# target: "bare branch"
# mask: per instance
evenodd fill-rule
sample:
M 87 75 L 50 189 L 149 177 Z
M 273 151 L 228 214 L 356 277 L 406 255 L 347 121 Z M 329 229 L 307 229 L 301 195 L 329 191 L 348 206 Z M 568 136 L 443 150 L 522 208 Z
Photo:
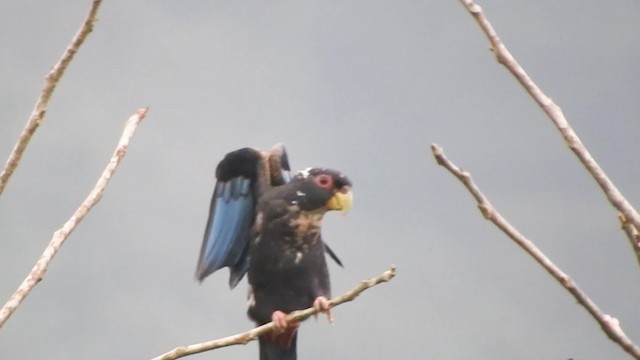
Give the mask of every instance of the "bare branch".
M 131 138 L 140 123 L 147 114 L 148 108 L 141 108 L 126 121 L 125 127 L 115 151 L 94 188 L 69 219 L 61 228 L 54 232 L 53 237 L 41 256 L 25 279 L 3 307 L 0 310 L 0 329 L 36 285 L 42 280 L 52 259 L 57 253 L 64 242 L 75 228 L 84 218 L 92 208 L 101 198 L 105 189 L 119 164 L 125 155 Z
M 271 322 L 242 333 L 201 343 L 189 345 L 181 346 L 174 349 L 153 359 L 154 360 L 172 360 L 191 355 L 223 347 L 234 345 L 243 345 L 257 338 L 261 335 L 271 331 L 273 324 Z M 389 281 L 396 275 L 396 268 L 393 266 L 380 276 L 363 281 L 357 286 L 351 290 L 329 301 L 331 307 L 337 306 L 343 303 L 352 301 L 364 291 L 378 284 Z M 300 322 L 305 320 L 311 316 L 317 314 L 317 310 L 312 307 L 307 309 L 293 312 L 287 316 L 288 321 L 295 321 Z
M 634 251 L 640 266 L 640 234 L 635 226 L 627 220 L 623 213 L 618 213 L 618 218 L 621 224 L 621 226 L 627 237 Z
M 0 195 L 2 194 L 11 176 L 17 167 L 30 140 L 44 119 L 49 100 L 65 70 L 93 28 L 101 0 L 94 0 L 87 16 L 80 28 L 66 49 L 62 56 L 46 76 L 44 86 L 25 127 L 11 153 L 0 175 Z
M 531 241 L 521 234 L 500 215 L 473 181 L 469 173 L 459 168 L 448 160 L 444 154 L 442 148 L 436 144 L 432 144 L 431 148 L 437 163 L 445 168 L 462 182 L 475 199 L 484 218 L 492 222 L 531 256 L 573 296 L 579 304 L 583 306 L 599 324 L 610 339 L 621 346 L 624 350 L 636 359 L 640 359 L 640 348 L 633 343 L 626 335 L 617 319 L 601 311 L 597 306 L 578 286 L 573 280 L 558 267 Z
M 619 212 L 623 214 L 627 222 L 634 226 L 638 230 L 640 230 L 640 215 L 626 199 L 617 188 L 581 142 L 578 136 L 571 127 L 564 115 L 561 108 L 548 97 L 544 93 L 529 76 L 508 50 L 484 14 L 480 6 L 476 4 L 471 0 L 460 0 L 480 26 L 491 44 L 492 50 L 500 64 L 504 65 L 550 118 L 563 137 L 566 143 L 586 168 L 601 188 L 609 201 Z M 640 243 L 632 242 L 634 252 L 640 257 Z

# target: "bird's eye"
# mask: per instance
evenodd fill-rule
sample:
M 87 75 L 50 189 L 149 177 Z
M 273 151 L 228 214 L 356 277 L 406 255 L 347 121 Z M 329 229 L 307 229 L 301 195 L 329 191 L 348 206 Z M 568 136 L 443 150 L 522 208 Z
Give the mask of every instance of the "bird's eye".
M 319 187 L 327 189 L 332 187 L 333 186 L 333 182 L 332 178 L 329 175 L 323 174 L 316 177 L 315 180 L 316 183 Z

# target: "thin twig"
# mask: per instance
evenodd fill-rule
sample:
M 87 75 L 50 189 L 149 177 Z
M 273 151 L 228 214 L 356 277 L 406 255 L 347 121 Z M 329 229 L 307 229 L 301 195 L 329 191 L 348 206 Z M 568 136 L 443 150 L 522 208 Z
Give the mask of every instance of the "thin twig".
M 498 62 L 506 67 L 548 116 L 559 131 L 567 144 L 593 177 L 605 194 L 608 200 L 636 229 L 640 231 L 640 215 L 626 199 L 591 155 L 570 125 L 559 106 L 552 101 L 536 84 L 529 76 L 508 50 L 484 14 L 480 6 L 476 4 L 471 0 L 460 0 L 480 26 L 487 37 Z M 640 263 L 640 244 L 632 240 L 632 245 Z
M 116 149 L 110 160 L 96 184 L 89 194 L 65 224 L 61 228 L 54 232 L 53 237 L 41 256 L 25 279 L 14 293 L 0 310 L 0 329 L 33 289 L 43 278 L 51 261 L 70 234 L 84 218 L 92 208 L 101 198 L 105 189 L 119 164 L 125 155 L 131 138 L 140 123 L 146 115 L 148 108 L 141 108 L 133 115 L 128 119 Z
M 610 339 L 621 346 L 624 350 L 636 359 L 640 359 L 640 348 L 633 343 L 626 335 L 617 319 L 601 311 L 597 306 L 578 286 L 574 281 L 557 266 L 531 241 L 524 236 L 501 216 L 473 181 L 469 173 L 459 168 L 447 159 L 441 147 L 436 144 L 432 144 L 431 148 L 437 163 L 445 168 L 462 182 L 475 199 L 484 218 L 492 222 L 531 256 L 573 296 L 579 304 L 583 306 L 599 324 Z
M 89 11 L 88 15 L 61 57 L 46 76 L 44 86 L 25 127 L 22 132 L 7 161 L 4 168 L 0 174 L 0 195 L 2 194 L 11 176 L 17 167 L 30 140 L 44 119 L 49 100 L 63 74 L 82 44 L 91 32 L 94 25 L 101 0 L 94 0 Z
M 234 345 L 243 345 L 272 330 L 273 324 L 271 322 L 242 333 L 201 343 L 189 345 L 180 346 L 172 350 L 153 359 L 154 360 L 172 360 L 191 355 L 223 347 Z M 352 301 L 362 292 L 378 284 L 389 281 L 396 275 L 396 268 L 393 266 L 380 276 L 363 281 L 353 289 L 329 301 L 331 307 L 335 307 L 343 303 Z M 317 310 L 312 307 L 307 309 L 293 312 L 287 316 L 288 321 L 302 322 L 311 316 L 317 314 Z
M 622 213 L 618 213 L 618 218 L 620 222 L 621 227 L 627 236 L 628 240 L 629 240 L 631 245 L 634 250 L 636 258 L 640 266 L 640 234 L 635 226 L 628 221 L 626 217 Z

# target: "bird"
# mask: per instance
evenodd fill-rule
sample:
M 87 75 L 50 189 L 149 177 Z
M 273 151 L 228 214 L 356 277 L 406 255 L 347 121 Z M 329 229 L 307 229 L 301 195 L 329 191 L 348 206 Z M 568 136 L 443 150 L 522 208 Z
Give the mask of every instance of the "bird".
M 244 148 L 228 153 L 216 168 L 216 183 L 196 271 L 196 278 L 201 281 L 210 274 L 227 266 L 230 270 L 229 286 L 233 289 L 248 272 L 248 315 L 258 326 L 273 321 L 273 331 L 259 337 L 260 360 L 295 360 L 298 324 L 287 321 L 287 313 L 313 306 L 333 321 L 329 299 L 331 295 L 330 282 L 325 253 L 341 266 L 341 261 L 322 239 L 321 227 L 324 214 L 332 210 L 347 212 L 352 204 L 352 184 L 348 177 L 336 170 L 325 168 L 308 168 L 291 177 L 287 152 L 282 144 L 277 144 L 266 152 L 252 148 Z
M 291 179 L 288 155 L 283 144 L 276 144 L 268 151 L 247 147 L 230 152 L 218 163 L 216 170 L 216 182 L 210 204 L 209 213 L 195 273 L 196 279 L 201 282 L 209 275 L 225 267 L 229 267 L 229 288 L 234 289 L 248 271 L 249 244 L 259 198 L 271 188 L 282 186 Z M 325 251 L 339 266 L 343 266 L 342 261 L 325 242 Z

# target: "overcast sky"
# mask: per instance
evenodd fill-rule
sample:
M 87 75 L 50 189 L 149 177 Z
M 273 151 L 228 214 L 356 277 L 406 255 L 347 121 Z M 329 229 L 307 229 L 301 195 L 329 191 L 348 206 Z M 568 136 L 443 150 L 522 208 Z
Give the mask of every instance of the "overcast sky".
M 60 83 L 46 117 L 0 201 L 0 302 L 4 302 L 28 273 L 55 231 L 64 223 L 93 186 L 114 149 L 126 119 L 140 106 L 151 108 L 133 140 L 126 157 L 100 203 L 78 227 L 53 262 L 45 278 L 0 331 L 0 359 L 148 359 L 179 345 L 230 335 L 253 327 L 246 316 L 245 281 L 229 292 L 226 269 L 198 285 L 193 276 L 213 188 L 215 164 L 228 152 L 243 146 L 266 148 L 280 141 L 286 144 L 294 169 L 323 165 L 341 170 L 354 181 L 354 206 L 348 217 L 327 215 L 323 235 L 345 264 L 344 270 L 331 264 L 333 291 L 337 295 L 394 264 L 399 268 L 396 279 L 335 310 L 336 325 L 311 321 L 302 326 L 298 352 L 301 359 L 627 359 L 626 354 L 606 337 L 585 310 L 538 265 L 480 215 L 473 200 L 457 180 L 435 164 L 428 147 L 436 141 L 450 158 L 471 173 L 498 210 L 569 274 L 608 313 L 619 318 L 629 337 L 640 342 L 639 269 L 611 207 L 545 116 L 505 69 L 497 64 L 480 29 L 458 1 L 376 1 L 114 0 L 103 3 L 98 24 Z M 560 104 L 582 140 L 631 202 L 640 205 L 640 120 L 640 4 L 636 1 L 484 1 L 480 3 L 511 51 L 550 97 Z M 6 159 L 29 115 L 48 69 L 54 64 L 86 15 L 90 1 L 24 1 L 7 2 L 0 13 L 2 60 L 0 64 L 0 158 Z M 258 359 L 256 342 L 193 357 L 197 359 Z

